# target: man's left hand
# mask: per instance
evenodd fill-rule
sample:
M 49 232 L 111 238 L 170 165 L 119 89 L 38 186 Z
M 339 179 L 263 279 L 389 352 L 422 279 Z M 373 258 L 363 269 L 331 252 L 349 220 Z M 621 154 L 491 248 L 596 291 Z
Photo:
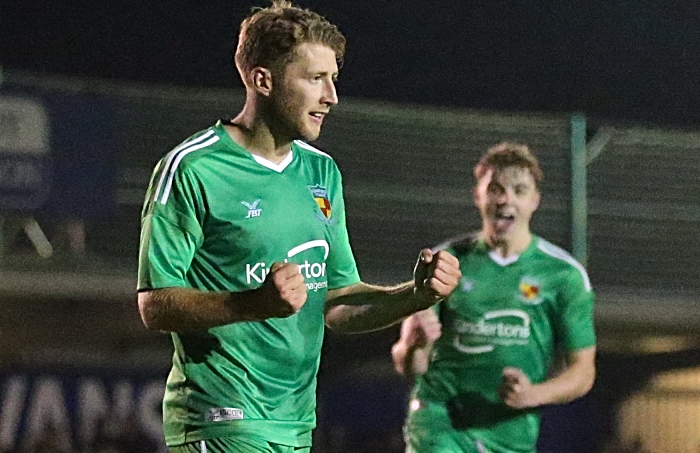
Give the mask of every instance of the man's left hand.
M 444 299 L 448 297 L 456 287 L 460 280 L 461 276 L 461 272 L 459 268 L 459 262 L 456 257 L 444 250 L 434 252 L 429 249 L 423 249 L 416 264 L 414 271 L 414 282 L 417 293 L 425 293 L 430 295 L 436 302 Z
M 527 376 L 521 369 L 512 367 L 505 367 L 502 372 L 503 380 L 498 392 L 507 406 L 517 409 L 522 409 L 537 406 L 535 387 Z

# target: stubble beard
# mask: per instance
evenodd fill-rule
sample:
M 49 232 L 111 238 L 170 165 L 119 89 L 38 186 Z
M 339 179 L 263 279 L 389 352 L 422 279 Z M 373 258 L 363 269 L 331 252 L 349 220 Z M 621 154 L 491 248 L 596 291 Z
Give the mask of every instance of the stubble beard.
M 291 141 L 295 140 L 312 141 L 317 139 L 320 134 L 320 128 L 316 130 L 308 125 L 306 119 L 303 115 L 305 115 L 304 110 L 293 102 L 283 98 L 276 98 L 272 100 L 270 108 L 270 117 L 275 125 L 275 128 L 278 133 L 285 136 Z

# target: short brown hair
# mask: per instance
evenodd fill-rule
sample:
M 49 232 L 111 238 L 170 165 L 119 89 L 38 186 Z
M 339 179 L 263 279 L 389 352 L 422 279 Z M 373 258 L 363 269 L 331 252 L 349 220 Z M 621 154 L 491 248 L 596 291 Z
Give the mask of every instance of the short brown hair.
M 282 68 L 294 59 L 297 46 L 304 43 L 316 43 L 326 45 L 335 52 L 337 61 L 341 63 L 345 53 L 346 39 L 336 26 L 319 14 L 312 11 L 294 6 L 287 0 L 273 0 L 272 5 L 266 8 L 254 8 L 251 14 L 241 23 L 238 44 L 234 58 L 238 70 L 242 72 L 257 66 L 273 69 Z
M 539 190 L 541 182 L 544 176 L 537 159 L 527 145 L 510 142 L 501 142 L 491 147 L 480 159 L 474 168 L 474 176 L 478 182 L 489 169 L 500 170 L 510 167 L 517 167 L 527 169 L 531 174 L 535 182 L 536 188 Z

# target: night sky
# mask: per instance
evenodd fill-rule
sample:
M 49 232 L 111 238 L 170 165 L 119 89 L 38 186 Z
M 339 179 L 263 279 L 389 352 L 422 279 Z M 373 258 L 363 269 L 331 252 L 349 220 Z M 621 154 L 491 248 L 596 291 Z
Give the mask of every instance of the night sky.
M 414 103 L 515 111 L 558 112 L 581 111 L 594 118 L 695 128 L 700 122 L 700 4 L 698 0 L 591 0 L 581 1 L 547 0 L 434 1 L 402 0 L 298 0 L 299 5 L 317 10 L 339 26 L 348 38 L 348 52 L 338 85 L 340 96 Z M 0 63 L 6 68 L 70 75 L 83 75 L 139 81 L 221 87 L 240 86 L 230 58 L 239 24 L 252 6 L 267 4 L 261 0 L 159 1 L 104 0 L 98 1 L 3 0 L 0 4 Z

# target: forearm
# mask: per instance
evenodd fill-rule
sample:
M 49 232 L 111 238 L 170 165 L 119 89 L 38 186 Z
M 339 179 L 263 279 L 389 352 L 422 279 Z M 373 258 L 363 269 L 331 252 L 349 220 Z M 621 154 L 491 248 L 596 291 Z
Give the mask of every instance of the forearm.
M 172 287 L 141 292 L 138 297 L 139 309 L 143 323 L 150 329 L 164 331 L 189 331 L 200 330 L 236 322 L 256 320 L 259 318 L 254 309 L 255 290 L 238 293 L 224 292 L 210 292 L 186 288 Z
M 595 368 L 592 360 L 578 360 L 567 365 L 560 374 L 534 386 L 537 395 L 537 405 L 564 404 L 581 397 L 588 393 L 592 388 L 595 378 Z M 585 351 L 586 354 L 591 353 L 595 354 L 594 351 Z
M 437 300 L 432 294 L 420 292 L 414 295 L 414 285 L 412 281 L 393 287 L 384 287 L 369 285 L 362 283 L 328 292 L 325 313 L 326 325 L 331 329 L 346 333 L 358 333 L 382 329 L 399 322 L 406 317 L 416 312 L 427 308 L 434 304 Z

